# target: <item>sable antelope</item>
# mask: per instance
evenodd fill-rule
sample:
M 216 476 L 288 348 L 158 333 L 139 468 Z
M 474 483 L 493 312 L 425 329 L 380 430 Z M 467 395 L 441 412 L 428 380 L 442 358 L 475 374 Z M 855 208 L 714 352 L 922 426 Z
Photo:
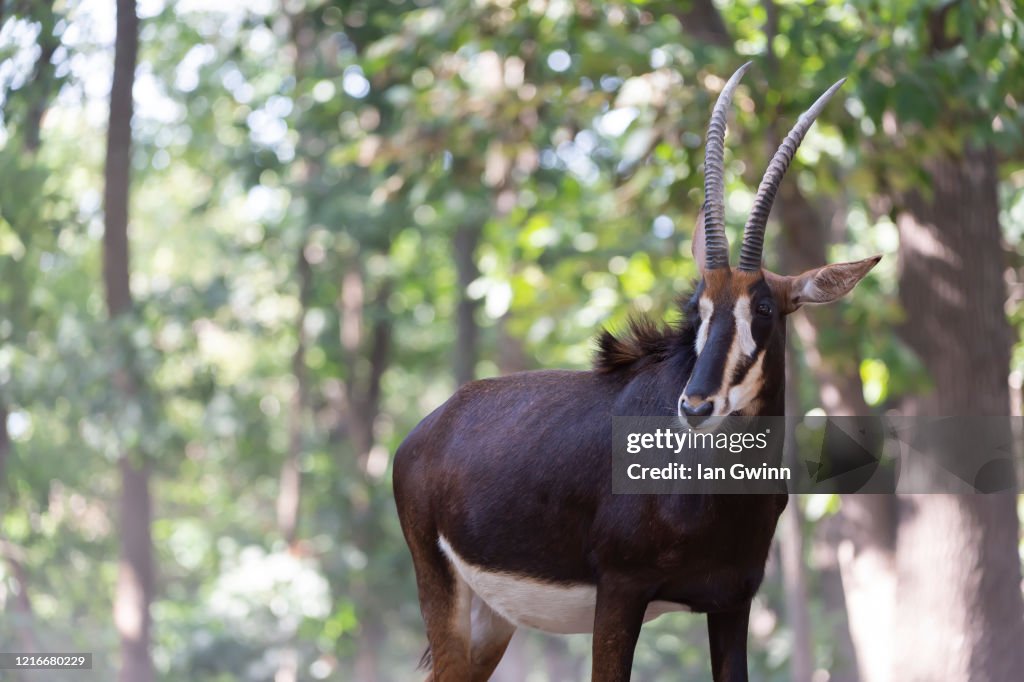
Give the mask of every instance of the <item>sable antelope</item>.
M 702 276 L 693 294 L 682 302 L 683 321 L 667 329 L 636 320 L 621 338 L 603 331 L 592 371 L 535 371 L 467 383 L 407 436 L 394 457 L 394 492 L 402 528 L 413 559 L 429 647 L 424 659 L 433 682 L 488 680 L 518 625 L 559 633 L 593 633 L 592 681 L 615 682 L 629 680 L 634 649 L 642 623 L 671 610 L 707 613 L 713 675 L 715 682 L 747 680 L 746 641 L 750 603 L 760 584 L 777 520 L 786 503 L 786 495 L 612 495 L 612 416 L 678 416 L 697 429 L 723 415 L 784 415 L 785 316 L 804 304 L 830 302 L 849 292 L 881 258 L 825 266 L 796 276 L 780 276 L 761 268 L 765 224 L 780 182 L 807 130 L 843 81 L 831 86 L 798 120 L 770 161 L 745 228 L 738 269 L 730 269 L 724 222 L 723 152 L 727 114 L 733 93 L 749 62 L 729 78 L 714 107 L 706 139 L 704 229 L 696 231 L 692 250 Z

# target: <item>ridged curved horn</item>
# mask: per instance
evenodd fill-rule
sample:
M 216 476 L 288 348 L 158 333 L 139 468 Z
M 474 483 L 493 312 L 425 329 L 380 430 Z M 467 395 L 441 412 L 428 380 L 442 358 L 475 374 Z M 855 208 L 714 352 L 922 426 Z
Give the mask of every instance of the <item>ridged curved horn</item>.
M 760 185 L 749 217 L 745 226 L 739 265 L 739 269 L 745 271 L 758 271 L 761 267 L 765 227 L 780 184 L 794 156 L 806 133 L 834 94 L 847 79 L 843 78 L 832 86 L 805 112 L 801 116 L 777 149 L 765 173 Z
M 728 268 L 728 241 L 725 233 L 724 206 L 724 139 L 728 115 L 733 93 L 742 77 L 752 64 L 748 61 L 734 73 L 723 88 L 715 104 L 707 131 L 704 174 L 705 204 L 704 203 L 705 217 L 704 224 L 706 260 L 705 269 Z

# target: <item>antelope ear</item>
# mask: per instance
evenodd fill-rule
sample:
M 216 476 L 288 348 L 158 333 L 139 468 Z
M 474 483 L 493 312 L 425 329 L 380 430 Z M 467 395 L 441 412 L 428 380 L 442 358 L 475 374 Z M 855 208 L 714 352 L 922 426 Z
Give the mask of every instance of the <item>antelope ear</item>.
M 703 277 L 706 263 L 705 236 L 704 226 L 705 214 L 703 205 L 698 214 L 694 230 L 692 241 L 692 255 L 698 267 L 701 276 Z
M 804 304 L 822 304 L 834 301 L 848 293 L 881 259 L 879 255 L 859 261 L 826 265 L 795 276 L 782 276 L 765 270 L 765 277 L 777 300 L 782 306 L 784 314 L 791 313 Z

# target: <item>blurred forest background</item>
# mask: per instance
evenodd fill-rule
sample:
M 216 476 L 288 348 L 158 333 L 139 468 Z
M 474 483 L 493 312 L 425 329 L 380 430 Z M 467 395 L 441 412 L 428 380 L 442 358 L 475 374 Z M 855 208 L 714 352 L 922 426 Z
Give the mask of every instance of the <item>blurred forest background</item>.
M 689 243 L 702 194 L 703 128 L 725 77 L 748 58 L 756 64 L 738 93 L 727 144 L 728 219 L 734 244 L 769 154 L 800 112 L 835 79 L 850 78 L 800 149 L 769 224 L 769 265 L 786 272 L 880 252 L 887 256 L 845 303 L 792 316 L 790 413 L 1019 414 L 1024 365 L 1024 137 L 1024 22 L 1020 2 L 777 0 L 351 0 L 180 0 L 0 1 L 0 651 L 93 651 L 94 672 L 0 673 L 5 680 L 412 680 L 424 642 L 411 567 L 391 501 L 390 455 L 406 433 L 462 381 L 536 367 L 587 368 L 598 328 L 621 325 L 631 310 L 671 319 L 674 299 L 696 276 Z M 752 666 L 756 680 L 1007 682 L 1024 669 L 1018 496 L 814 496 L 790 504 L 751 622 Z M 644 629 L 636 659 L 637 680 L 709 679 L 703 617 L 666 616 Z M 507 681 L 582 680 L 589 669 L 589 638 L 518 634 L 496 678 Z

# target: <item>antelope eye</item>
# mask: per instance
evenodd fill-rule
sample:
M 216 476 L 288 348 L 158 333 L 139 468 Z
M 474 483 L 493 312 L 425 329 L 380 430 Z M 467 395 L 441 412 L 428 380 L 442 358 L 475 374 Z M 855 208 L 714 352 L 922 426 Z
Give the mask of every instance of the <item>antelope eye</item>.
M 772 305 L 768 302 L 761 302 L 756 306 L 756 311 L 759 316 L 765 317 L 769 317 L 773 314 L 773 309 Z

